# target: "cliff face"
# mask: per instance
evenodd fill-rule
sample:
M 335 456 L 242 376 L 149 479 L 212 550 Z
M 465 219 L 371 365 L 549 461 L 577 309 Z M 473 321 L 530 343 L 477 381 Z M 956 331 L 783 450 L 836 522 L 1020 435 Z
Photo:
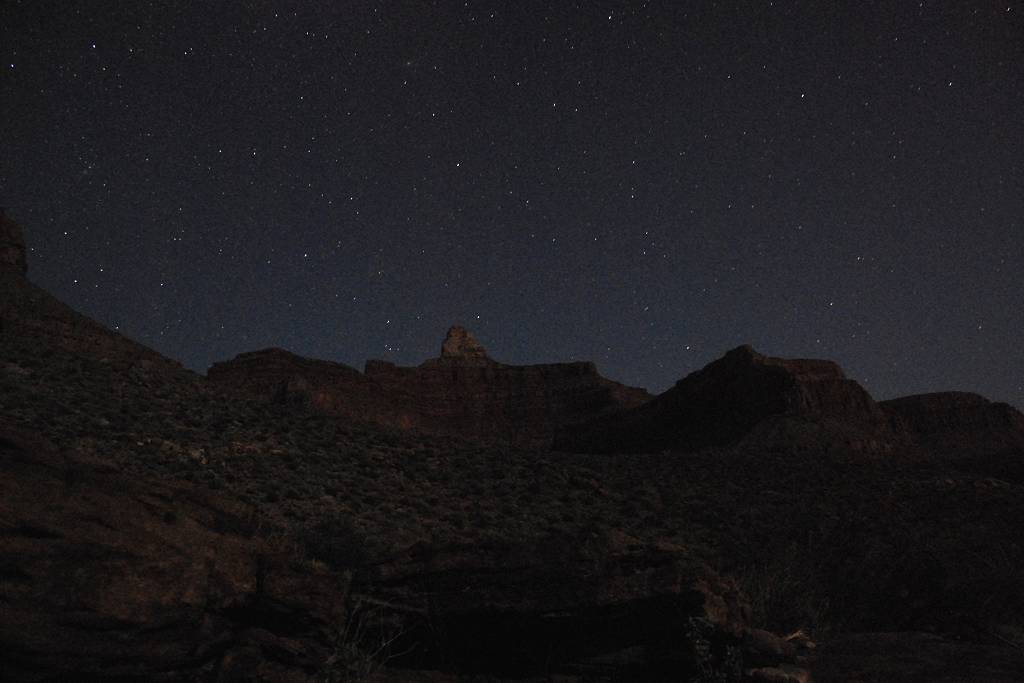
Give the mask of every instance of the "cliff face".
M 908 396 L 882 402 L 878 405 L 890 418 L 895 429 L 908 433 L 918 444 L 931 453 L 960 457 L 983 456 L 1017 451 L 1024 454 L 1024 414 L 1007 404 L 992 402 L 977 394 L 962 392 L 942 392 Z
M 444 341 L 440 357 L 426 361 L 418 367 L 402 367 L 382 361 L 367 361 L 364 374 L 341 364 L 306 359 L 274 349 L 240 355 L 231 361 L 216 364 L 209 370 L 209 379 L 271 400 L 301 402 L 324 413 L 401 428 L 486 440 L 503 439 L 522 445 L 549 446 L 556 429 L 641 404 L 651 397 L 643 390 L 625 386 L 600 376 L 594 364 L 583 362 L 520 366 L 505 365 L 489 358 L 484 349 L 464 328 L 452 327 Z
M 375 381 L 382 391 L 405 409 L 412 425 L 430 431 L 459 434 L 476 438 L 500 438 L 526 445 L 549 445 L 556 429 L 561 426 L 600 416 L 616 409 L 639 404 L 647 398 L 646 392 L 621 385 L 601 377 L 592 363 L 571 363 L 525 366 L 509 366 L 493 363 L 482 365 L 446 362 L 428 363 L 416 368 L 404 368 L 381 362 L 370 362 L 366 368 L 367 376 Z
M 376 422 L 392 426 L 404 426 L 403 416 L 387 396 L 382 394 L 373 382 L 357 370 L 344 364 L 305 358 L 281 349 L 273 348 L 238 355 L 230 361 L 215 364 L 208 370 L 208 378 L 216 384 L 281 404 L 303 405 L 326 414 L 341 416 L 360 421 Z
M 675 386 L 646 404 L 605 419 L 566 428 L 556 437 L 555 447 L 582 452 L 652 452 L 666 449 L 689 450 L 734 443 L 767 418 L 786 416 L 841 419 L 848 424 L 862 425 L 871 430 L 889 430 L 886 417 L 864 389 L 854 381 L 847 379 L 838 365 L 830 361 L 801 359 L 793 360 L 763 356 L 747 345 L 729 352 L 722 358 L 677 382 Z

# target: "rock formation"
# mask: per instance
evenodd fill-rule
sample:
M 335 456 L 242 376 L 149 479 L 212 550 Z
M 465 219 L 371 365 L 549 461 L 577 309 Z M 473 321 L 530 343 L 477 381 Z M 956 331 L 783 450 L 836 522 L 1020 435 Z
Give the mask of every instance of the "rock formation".
M 9 269 L 24 276 L 27 272 L 26 245 L 21 227 L 0 209 L 0 269 Z
M 866 391 L 854 381 L 847 379 L 838 365 L 831 361 L 801 359 L 795 360 L 766 357 L 745 345 L 729 352 L 720 359 L 678 381 L 675 386 L 647 403 L 616 415 L 564 428 L 556 438 L 555 447 L 580 452 L 652 452 L 666 449 L 689 450 L 737 442 L 763 420 L 776 416 L 800 416 L 819 420 L 833 418 L 851 425 L 862 425 L 871 430 L 888 430 L 888 420 Z
M 373 382 L 357 370 L 341 363 L 305 358 L 281 349 L 271 348 L 264 350 L 240 354 L 228 362 L 214 364 L 208 372 L 208 378 L 217 384 L 240 390 L 250 395 L 264 398 L 279 404 L 302 405 L 326 414 L 343 416 L 354 420 L 402 426 L 402 417 L 398 410 Z
M 908 396 L 882 402 L 878 405 L 892 419 L 894 428 L 907 433 L 929 453 L 961 457 L 977 457 L 1011 452 L 1024 453 L 1024 414 L 1008 404 L 992 402 L 976 394 L 961 392 L 944 392 Z
M 453 326 L 448 331 L 441 350 L 441 359 L 450 359 L 461 361 L 474 359 L 485 360 L 490 360 L 487 356 L 485 349 L 466 329 L 460 326 Z
M 270 400 L 302 402 L 323 413 L 401 428 L 485 440 L 508 440 L 524 446 L 549 446 L 556 429 L 640 404 L 650 398 L 646 391 L 622 385 L 601 376 L 593 363 L 581 362 L 520 366 L 502 364 L 489 358 L 481 345 L 463 327 L 452 327 L 448 332 L 439 358 L 429 359 L 417 367 L 402 367 L 383 361 L 368 360 L 362 374 L 344 365 L 302 358 L 275 348 L 241 355 L 230 361 L 215 364 L 208 373 L 209 380 Z
M 682 548 L 667 543 L 648 545 L 620 532 L 599 530 L 583 538 L 557 535 L 527 542 L 495 542 L 435 549 L 425 544 L 412 547 L 407 554 L 380 565 L 352 586 L 357 600 L 362 593 L 373 604 L 386 606 L 378 619 L 400 635 L 394 649 L 404 654 L 389 665 L 420 670 L 443 669 L 515 679 L 538 675 L 562 677 L 557 680 L 688 680 L 711 666 L 725 670 L 730 654 L 750 665 L 770 666 L 793 661 L 794 648 L 769 633 L 748 628 L 750 608 L 734 581 L 721 578 Z

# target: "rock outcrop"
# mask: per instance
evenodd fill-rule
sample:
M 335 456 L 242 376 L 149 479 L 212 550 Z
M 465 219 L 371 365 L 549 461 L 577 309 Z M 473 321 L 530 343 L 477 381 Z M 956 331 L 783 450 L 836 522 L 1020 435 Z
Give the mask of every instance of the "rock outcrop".
M 644 405 L 612 416 L 563 429 L 555 439 L 556 448 L 581 452 L 652 452 L 668 449 L 684 451 L 735 443 L 768 418 L 783 416 L 798 416 L 817 420 L 834 419 L 872 431 L 888 432 L 888 420 L 869 395 L 856 381 L 847 379 L 839 366 L 831 361 L 821 360 L 772 358 L 758 353 L 748 346 L 740 346 L 720 359 L 678 381 L 675 386 Z
M 276 349 L 245 353 L 230 361 L 215 364 L 208 373 L 209 380 L 270 400 L 304 403 L 325 414 L 437 434 L 448 434 L 480 440 L 504 440 L 527 446 L 549 446 L 557 429 L 641 404 L 651 397 L 644 390 L 628 387 L 601 376 L 593 363 L 581 362 L 518 366 L 502 364 L 489 358 L 483 348 L 463 327 L 450 328 L 438 358 L 428 360 L 417 367 L 402 367 L 383 361 L 367 361 L 364 374 L 341 364 L 307 359 Z
M 5 214 L 3 209 L 0 209 L 0 269 L 7 269 L 24 276 L 27 272 L 26 245 L 21 227 L 12 219 Z
M 329 655 L 338 630 L 343 626 L 347 580 L 253 534 L 252 510 L 189 484 L 130 480 L 103 463 L 63 455 L 42 440 L 0 424 L 0 670 L 5 681 L 94 680 L 254 680 L 311 681 Z
M 240 390 L 250 395 L 267 399 L 277 404 L 302 405 L 326 414 L 343 416 L 357 421 L 376 422 L 393 426 L 405 426 L 400 410 L 378 388 L 375 383 L 357 370 L 341 363 L 305 358 L 278 348 L 240 354 L 230 361 L 213 365 L 208 372 L 208 378 L 216 384 Z
M 275 350 L 245 355 L 215 384 L 80 315 L 30 283 L 17 268 L 0 268 L 0 678 L 5 681 L 194 680 L 563 681 L 684 680 L 809 681 L 808 666 L 819 680 L 1019 680 L 1024 591 L 1021 584 L 1024 483 L 1020 412 L 969 394 L 942 394 L 875 403 L 831 362 L 771 359 L 743 347 L 686 379 L 648 406 L 609 413 L 636 391 L 601 379 L 590 363 L 514 367 L 495 362 L 459 331 L 439 357 L 412 369 L 371 361 L 364 372 Z M 593 416 L 587 431 L 646 449 L 652 441 L 672 449 L 727 444 L 704 452 L 602 458 L 510 449 L 357 428 L 301 410 L 279 410 L 216 387 L 232 384 L 259 397 L 442 430 L 537 434 L 576 416 Z M 707 568 L 705 561 L 742 575 L 760 624 L 781 632 L 800 628 L 891 632 L 842 635 L 816 648 L 797 632 L 785 639 L 749 627 L 750 610 L 736 583 Z M 915 457 L 865 458 L 854 442 L 907 438 Z
M 597 531 L 585 537 L 554 536 L 533 541 L 480 543 L 469 546 L 434 548 L 424 544 L 412 547 L 406 555 L 380 565 L 352 586 L 355 599 L 379 607 L 373 623 L 385 624 L 390 633 L 373 640 L 393 640 L 393 650 L 403 653 L 389 662 L 389 666 L 417 670 L 439 669 L 472 675 L 487 674 L 500 680 L 552 675 L 560 680 L 687 680 L 701 673 L 725 672 L 731 667 L 774 665 L 793 661 L 794 649 L 770 633 L 749 629 L 749 607 L 734 581 L 721 578 L 681 548 L 667 543 L 648 545 L 618 531 Z

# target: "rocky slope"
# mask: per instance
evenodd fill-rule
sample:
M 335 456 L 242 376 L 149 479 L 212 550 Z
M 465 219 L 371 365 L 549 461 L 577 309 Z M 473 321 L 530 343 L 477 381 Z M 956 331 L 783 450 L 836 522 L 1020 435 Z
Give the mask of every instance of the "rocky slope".
M 305 404 L 325 414 L 401 428 L 489 441 L 502 440 L 526 446 L 548 446 L 559 428 L 641 404 L 650 398 L 646 391 L 625 386 L 602 377 L 592 363 L 583 362 L 517 366 L 503 364 L 490 359 L 481 345 L 465 329 L 455 326 L 448 331 L 440 356 L 415 367 L 402 367 L 382 361 L 367 361 L 363 375 L 345 365 L 302 358 L 275 348 L 241 355 L 230 361 L 215 364 L 207 374 L 212 381 L 265 399 Z
M 679 546 L 650 546 L 622 534 L 554 537 L 534 542 L 507 541 L 438 548 L 424 542 L 381 561 L 365 564 L 350 595 L 350 575 L 304 556 L 294 540 L 262 525 L 256 510 L 192 484 L 127 478 L 106 462 L 61 453 L 45 441 L 0 422 L 0 601 L 4 606 L 0 627 L 4 680 L 106 679 L 334 681 L 378 668 L 359 661 L 371 651 L 385 658 L 393 671 L 444 670 L 521 678 L 554 675 L 669 680 L 698 675 L 704 669 L 783 664 L 795 660 L 796 650 L 770 634 L 749 628 L 749 608 L 734 581 L 723 580 Z M 347 565 L 353 556 L 331 558 Z
M 313 681 L 327 658 L 335 635 L 343 625 L 347 578 L 256 535 L 253 510 L 193 485 L 129 479 L 104 462 L 83 460 L 6 424 L 0 424 L 0 668 L 6 681 L 91 680 L 250 680 Z
M 195 378 L 195 374 L 184 370 L 180 364 L 99 324 L 69 307 L 44 290 L 34 285 L 27 277 L 26 249 L 22 229 L 8 216 L 0 215 L 0 334 L 17 335 L 24 345 L 37 344 L 41 350 L 55 351 L 59 350 L 79 357 L 102 362 L 128 373 L 133 368 Z

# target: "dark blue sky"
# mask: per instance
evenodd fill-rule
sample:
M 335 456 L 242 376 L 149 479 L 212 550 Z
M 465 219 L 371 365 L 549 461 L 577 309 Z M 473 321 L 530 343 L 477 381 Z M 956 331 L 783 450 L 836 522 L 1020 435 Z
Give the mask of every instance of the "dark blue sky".
M 530 3 L 508 2 L 280 3 L 6 2 L 0 8 L 0 201 L 27 230 L 32 279 L 85 313 L 199 370 L 236 353 L 271 345 L 355 365 L 372 356 L 410 365 L 437 354 L 445 329 L 454 322 L 470 327 L 497 360 L 518 363 L 591 358 L 608 377 L 658 391 L 742 342 L 774 355 L 832 358 L 877 397 L 958 388 L 1024 406 L 1024 116 L 1024 7 L 1021 2 Z

